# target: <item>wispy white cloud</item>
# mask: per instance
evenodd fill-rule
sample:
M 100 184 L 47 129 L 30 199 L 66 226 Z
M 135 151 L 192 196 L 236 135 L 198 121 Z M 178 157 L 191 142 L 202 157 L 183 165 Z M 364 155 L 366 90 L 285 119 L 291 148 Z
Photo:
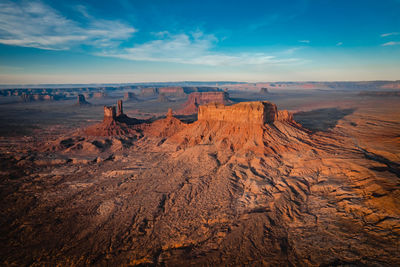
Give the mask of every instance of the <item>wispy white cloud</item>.
M 299 40 L 300 43 L 305 43 L 309 44 L 310 42 L 310 40 Z
M 124 49 L 122 52 L 118 51 L 113 51 L 103 52 L 98 55 L 114 57 L 138 61 L 170 62 L 174 63 L 193 64 L 216 66 L 224 65 L 225 66 L 251 65 L 272 64 L 284 64 L 301 61 L 296 58 L 279 58 L 275 56 L 264 53 L 241 53 L 229 54 L 213 51 L 213 48 L 219 40 L 212 34 L 205 34 L 200 31 L 197 31 L 190 34 L 171 34 L 167 32 L 162 32 L 163 39 L 153 40 L 133 47 Z
M 77 6 L 76 11 L 80 13 L 86 20 L 80 23 L 64 16 L 56 10 L 42 2 L 38 1 L 21 1 L 17 2 L 5 1 L 0 2 L 0 43 L 10 45 L 29 47 L 52 50 L 66 50 L 70 48 L 74 45 L 81 44 L 109 46 L 116 45 L 122 40 L 129 38 L 136 30 L 136 29 L 119 21 L 96 19 L 90 15 L 85 6 Z
M 155 39 L 141 44 L 137 44 L 130 47 L 121 47 L 121 43 L 131 38 L 136 29 L 120 21 L 100 19 L 93 16 L 87 6 L 79 5 L 74 8 L 80 20 L 73 20 L 65 16 L 55 9 L 39 0 L 33 1 L 22 0 L 13 2 L 1 0 L 0 5 L 0 43 L 2 44 L 52 50 L 66 50 L 83 44 L 91 46 L 94 55 L 120 58 L 137 61 L 167 62 L 216 66 L 263 65 L 298 63 L 302 61 L 292 55 L 295 49 L 290 54 L 278 53 L 274 55 L 262 52 L 241 52 L 229 53 L 217 52 L 215 48 L 221 40 L 212 34 L 205 34 L 199 30 L 190 33 L 172 34 L 167 31 L 151 33 Z M 307 39 L 300 42 L 310 43 Z
M 338 46 L 342 46 L 343 44 L 343 42 L 339 42 L 335 45 Z
M 398 32 L 392 32 L 390 33 L 386 33 L 379 35 L 382 37 L 386 37 L 395 35 L 399 35 L 400 33 Z
M 383 44 L 381 45 L 383 46 L 391 46 L 400 45 L 400 42 L 390 41 L 391 42 L 387 42 Z

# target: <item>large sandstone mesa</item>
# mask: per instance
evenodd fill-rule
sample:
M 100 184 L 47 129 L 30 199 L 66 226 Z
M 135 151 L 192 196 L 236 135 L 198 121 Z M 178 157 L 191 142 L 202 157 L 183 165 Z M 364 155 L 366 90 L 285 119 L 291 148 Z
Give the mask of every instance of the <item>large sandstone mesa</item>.
M 270 102 L 264 101 L 262 102 L 244 102 L 229 106 L 214 103 L 205 105 L 199 107 L 198 120 L 170 138 L 170 142 L 179 143 L 181 148 L 190 147 L 199 144 L 214 144 L 223 149 L 227 148 L 236 151 L 243 150 L 263 153 L 266 151 L 284 151 L 291 147 L 296 147 L 296 141 L 290 136 L 297 135 L 307 135 L 306 131 L 298 124 L 293 119 L 292 114 L 287 111 L 278 111 L 276 105 Z M 293 145 L 289 146 L 288 145 L 290 139 Z
M 260 102 L 244 102 L 236 104 L 232 106 L 227 106 L 220 104 L 216 104 L 214 103 L 199 107 L 198 120 L 213 121 L 219 121 L 239 123 L 256 124 L 263 125 L 267 123 L 271 123 L 275 121 L 293 121 L 293 117 L 292 114 L 285 110 L 283 111 L 278 111 L 277 106 L 271 102 L 264 101 Z
M 244 102 L 231 106 L 227 106 L 220 104 L 214 103 L 199 107 L 198 120 L 219 121 L 242 123 L 257 124 L 264 125 L 262 124 L 273 122 L 277 117 L 277 109 L 276 105 L 269 102 Z
M 193 114 L 198 112 L 198 106 L 203 105 L 211 103 L 217 103 L 226 105 L 227 104 L 231 103 L 230 99 L 229 98 L 229 94 L 226 92 L 195 92 L 190 94 L 188 99 L 185 104 L 184 102 L 183 108 L 179 111 L 177 111 L 181 114 L 190 115 L 188 114 Z

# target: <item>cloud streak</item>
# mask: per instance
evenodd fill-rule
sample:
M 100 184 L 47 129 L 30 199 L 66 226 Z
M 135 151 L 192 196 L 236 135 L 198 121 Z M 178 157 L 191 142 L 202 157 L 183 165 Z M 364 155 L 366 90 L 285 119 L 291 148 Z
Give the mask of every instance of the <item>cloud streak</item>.
M 49 50 L 66 50 L 83 45 L 90 46 L 90 53 L 99 56 L 111 57 L 137 61 L 163 62 L 215 66 L 267 65 L 300 63 L 301 60 L 290 55 L 280 54 L 280 56 L 273 55 L 262 52 L 246 52 L 226 53 L 215 50 L 220 41 L 216 36 L 198 31 L 188 33 L 172 34 L 166 31 L 151 33 L 154 39 L 141 44 L 136 44 L 126 47 L 126 43 L 137 30 L 133 27 L 116 20 L 107 20 L 94 17 L 86 6 L 81 5 L 75 6 L 75 13 L 80 17 L 80 21 L 70 19 L 55 9 L 41 1 L 28 1 L 23 0 L 15 2 L 7 1 L 0 2 L 0 44 L 35 48 Z M 310 43 L 308 39 L 299 42 Z
M 400 33 L 398 32 L 392 32 L 390 33 L 386 33 L 379 35 L 382 37 L 387 37 L 395 35 L 399 35 Z
M 391 46 L 400 45 L 400 42 L 390 41 L 391 42 L 387 42 L 383 44 L 381 45 L 383 46 Z
M 5 1 L 0 3 L 0 42 L 2 44 L 36 48 L 50 50 L 69 50 L 72 46 L 81 44 L 94 45 L 102 44 L 105 46 L 110 46 L 117 45 L 120 41 L 130 37 L 137 29 L 118 21 L 93 19 L 83 6 L 78 6 L 77 11 L 85 15 L 85 21 L 81 23 L 67 18 L 51 7 L 39 1 L 23 1 L 17 2 Z
M 116 52 L 103 52 L 99 55 L 104 56 L 113 57 L 137 61 L 168 62 L 172 63 L 195 64 L 199 65 L 220 66 L 258 65 L 279 64 L 286 64 L 301 61 L 296 58 L 278 58 L 275 56 L 264 53 L 241 53 L 229 54 L 212 51 L 218 40 L 213 34 L 205 34 L 198 31 L 190 34 L 171 34 L 167 32 L 162 32 L 163 39 L 154 40 L 129 48 L 124 49 L 122 53 Z

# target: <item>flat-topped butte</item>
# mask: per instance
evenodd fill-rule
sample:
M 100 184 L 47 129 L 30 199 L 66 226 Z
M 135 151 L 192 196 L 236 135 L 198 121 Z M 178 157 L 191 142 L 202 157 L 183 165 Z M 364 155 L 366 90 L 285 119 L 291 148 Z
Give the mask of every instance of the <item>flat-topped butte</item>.
M 244 102 L 240 103 L 230 106 L 226 106 L 222 104 L 218 104 L 214 103 L 202 106 L 199 107 L 198 120 L 221 121 L 239 123 L 261 124 L 270 123 L 274 122 L 278 117 L 278 113 L 276 105 L 270 102 L 264 101 L 258 101 L 256 102 Z

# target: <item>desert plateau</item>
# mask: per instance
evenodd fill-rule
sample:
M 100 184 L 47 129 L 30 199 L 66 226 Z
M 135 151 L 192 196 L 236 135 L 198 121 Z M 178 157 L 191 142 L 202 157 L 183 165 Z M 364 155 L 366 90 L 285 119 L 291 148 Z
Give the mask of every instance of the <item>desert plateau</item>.
M 88 266 L 245 267 L 396 267 L 400 263 L 400 0 L 323 0 L 250 0 L 188 0 L 150 1 L 128 0 L 0 0 L 0 266 L 12 267 L 29 266 L 84 267 Z
M 275 93 L 234 91 L 230 94 L 226 91 L 216 98 L 215 93 L 201 92 L 189 93 L 186 100 L 180 91 L 169 96 L 176 102 L 158 102 L 156 95 L 146 99 L 138 93 L 134 101 L 122 102 L 127 88 L 116 88 L 108 98 L 85 100 L 77 89 L 77 99 L 38 103 L 37 101 L 1 104 L 0 120 L 2 125 L 1 159 L 1 207 L 2 265 L 46 265 L 54 263 L 65 265 L 182 265 L 251 265 L 336 266 L 381 265 L 394 266 L 399 264 L 400 198 L 399 176 L 400 172 L 400 99 L 352 92 L 283 92 Z M 196 113 L 189 117 L 187 107 L 198 107 Z

